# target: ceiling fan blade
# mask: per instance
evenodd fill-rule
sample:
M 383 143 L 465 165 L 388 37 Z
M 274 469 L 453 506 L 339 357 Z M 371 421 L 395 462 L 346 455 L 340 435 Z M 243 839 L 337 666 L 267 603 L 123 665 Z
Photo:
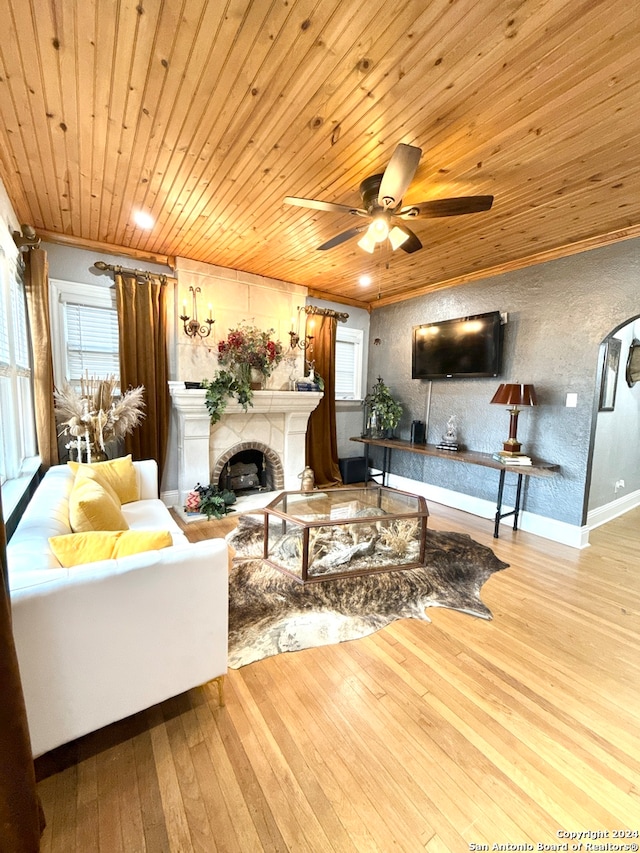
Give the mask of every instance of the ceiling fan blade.
M 484 196 L 470 196 L 453 198 L 437 199 L 414 204 L 401 209 L 395 215 L 404 219 L 419 218 L 431 218 L 461 215 L 487 211 L 491 208 L 494 198 L 491 194 Z
M 385 209 L 393 208 L 400 203 L 404 194 L 412 181 L 418 166 L 422 152 L 420 148 L 401 143 L 396 148 L 383 175 L 378 194 L 378 204 Z
M 317 247 L 317 250 L 327 250 L 335 247 L 360 234 L 368 229 L 369 225 L 365 224 L 350 229 L 335 236 L 321 245 Z
M 306 208 L 315 209 L 327 212 L 344 213 L 367 216 L 367 211 L 340 204 L 311 199 L 307 199 L 292 197 L 285 197 L 284 202 L 287 204 Z
M 403 224 L 394 223 L 395 227 L 399 228 L 403 232 L 408 235 L 408 239 L 399 246 L 399 248 L 408 253 L 412 253 L 418 251 L 423 247 L 421 241 L 413 231 Z

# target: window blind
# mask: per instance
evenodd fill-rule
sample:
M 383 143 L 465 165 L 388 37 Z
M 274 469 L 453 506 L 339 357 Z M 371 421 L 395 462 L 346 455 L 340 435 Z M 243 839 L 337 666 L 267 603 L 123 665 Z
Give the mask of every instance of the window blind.
M 11 287 L 11 294 L 12 312 L 14 331 L 15 364 L 19 367 L 30 369 L 25 297 L 24 286 L 22 282 L 14 280 Z
M 9 331 L 8 328 L 7 313 L 0 304 L 0 364 L 8 366 L 10 362 Z M 0 299 L 2 295 L 0 292 Z
M 336 398 L 353 398 L 355 394 L 355 357 L 356 347 L 353 341 L 336 340 L 335 353 L 335 394 Z
M 77 381 L 86 375 L 97 378 L 105 378 L 112 375 L 119 377 L 119 342 L 117 312 L 115 308 L 96 307 L 66 302 L 64 308 L 66 335 L 67 364 L 68 380 Z

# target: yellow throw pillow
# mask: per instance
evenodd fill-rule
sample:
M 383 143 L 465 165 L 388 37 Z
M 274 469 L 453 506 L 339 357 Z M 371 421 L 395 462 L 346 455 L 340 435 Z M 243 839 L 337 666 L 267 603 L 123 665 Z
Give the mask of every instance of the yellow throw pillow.
M 112 500 L 120 507 L 121 503 L 119 496 L 104 476 L 99 473 L 92 465 L 86 464 L 79 464 L 75 479 L 76 483 L 83 479 L 87 479 L 97 482 L 107 493 Z
M 69 499 L 69 520 L 72 531 L 77 532 L 121 530 L 127 530 L 128 526 L 119 505 L 97 481 L 82 477 L 75 481 Z
M 122 504 L 139 500 L 139 491 L 137 477 L 131 455 L 101 462 L 89 463 L 68 462 L 69 467 L 76 473 L 79 469 L 92 468 L 114 489 Z
M 118 539 L 114 550 L 113 557 L 115 559 L 146 551 L 162 549 L 173 545 L 173 539 L 170 531 L 152 531 L 130 530 L 121 533 Z
M 172 537 L 168 531 L 129 531 L 93 531 L 56 536 L 49 539 L 50 548 L 63 567 L 67 568 L 103 560 L 114 559 L 138 553 L 172 546 Z

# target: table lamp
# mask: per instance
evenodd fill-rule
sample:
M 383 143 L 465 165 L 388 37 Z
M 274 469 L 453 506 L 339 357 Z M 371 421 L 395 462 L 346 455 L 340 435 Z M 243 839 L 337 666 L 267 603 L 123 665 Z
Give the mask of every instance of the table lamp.
M 521 453 L 521 444 L 517 439 L 517 425 L 519 412 L 521 407 L 538 405 L 533 385 L 527 384 L 510 384 L 500 384 L 490 403 L 507 406 L 510 414 L 510 423 L 509 438 L 503 444 L 503 453 L 516 456 Z

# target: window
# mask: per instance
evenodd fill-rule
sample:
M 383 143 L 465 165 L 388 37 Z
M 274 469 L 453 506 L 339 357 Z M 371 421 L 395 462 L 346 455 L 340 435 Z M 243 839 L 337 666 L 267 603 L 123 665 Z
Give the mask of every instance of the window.
M 11 262 L 0 248 L 0 478 L 0 482 L 3 486 L 3 498 L 5 498 L 5 486 L 32 472 L 37 465 L 30 354 L 23 273 L 16 262 Z M 12 500 L 6 500 L 5 512 L 8 516 L 12 508 Z
M 363 341 L 364 335 L 362 329 L 345 328 L 337 327 L 336 338 L 335 383 L 335 400 L 362 400 Z
M 103 378 L 114 375 L 119 378 L 119 338 L 117 313 L 114 288 L 51 280 L 51 316 L 54 353 L 55 385 L 60 386 L 66 381 L 76 385 L 84 376 Z

